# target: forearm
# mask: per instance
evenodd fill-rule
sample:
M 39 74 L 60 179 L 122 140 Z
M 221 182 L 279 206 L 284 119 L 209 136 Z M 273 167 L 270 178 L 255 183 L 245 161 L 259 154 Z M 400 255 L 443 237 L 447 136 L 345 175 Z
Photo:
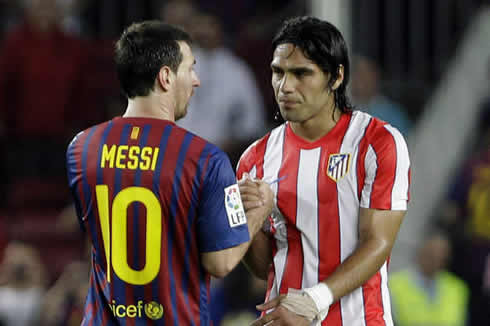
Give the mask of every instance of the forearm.
M 375 274 L 381 267 L 387 259 L 391 251 L 392 245 L 386 241 L 374 238 L 367 240 L 363 243 L 324 281 L 328 286 L 332 292 L 335 301 L 348 294 L 357 288 L 361 286 Z
M 272 261 L 272 254 L 269 237 L 262 231 L 259 231 L 253 240 L 249 248 L 242 261 L 249 271 L 254 275 L 260 279 L 267 280 L 269 268 Z
M 264 215 L 262 211 L 254 210 L 256 211 L 248 211 L 247 216 L 250 240 L 237 246 L 214 252 L 202 253 L 202 262 L 207 271 L 212 275 L 219 278 L 226 276 L 240 262 L 247 252 L 257 234 L 260 230 L 264 221 Z

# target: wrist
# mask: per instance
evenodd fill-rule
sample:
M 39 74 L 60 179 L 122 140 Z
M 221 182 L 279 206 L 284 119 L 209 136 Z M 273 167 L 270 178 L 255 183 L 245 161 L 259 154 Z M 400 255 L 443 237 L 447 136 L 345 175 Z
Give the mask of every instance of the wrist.
M 308 288 L 303 289 L 312 299 L 315 303 L 319 312 L 324 319 L 328 311 L 329 307 L 333 302 L 333 295 L 329 287 L 325 283 L 321 282 L 315 286 Z

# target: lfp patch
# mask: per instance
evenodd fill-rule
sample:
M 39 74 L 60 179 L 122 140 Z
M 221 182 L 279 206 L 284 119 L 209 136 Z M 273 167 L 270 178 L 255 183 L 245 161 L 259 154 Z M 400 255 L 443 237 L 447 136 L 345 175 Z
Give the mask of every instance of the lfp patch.
M 330 178 L 336 182 L 342 178 L 347 174 L 349 170 L 350 160 L 350 155 L 351 154 L 347 153 L 337 154 L 331 154 L 329 157 L 327 169 L 326 173 Z
M 225 193 L 225 205 L 230 227 L 236 227 L 247 223 L 246 215 L 245 214 L 244 209 L 240 195 L 238 184 L 234 184 L 224 189 Z

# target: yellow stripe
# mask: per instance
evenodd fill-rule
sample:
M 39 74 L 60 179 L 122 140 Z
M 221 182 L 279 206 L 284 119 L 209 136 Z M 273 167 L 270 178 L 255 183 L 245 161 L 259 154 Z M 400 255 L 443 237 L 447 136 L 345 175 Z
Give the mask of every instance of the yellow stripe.
M 132 129 L 131 136 L 130 136 L 132 140 L 134 140 L 138 138 L 140 129 L 139 127 L 133 127 Z

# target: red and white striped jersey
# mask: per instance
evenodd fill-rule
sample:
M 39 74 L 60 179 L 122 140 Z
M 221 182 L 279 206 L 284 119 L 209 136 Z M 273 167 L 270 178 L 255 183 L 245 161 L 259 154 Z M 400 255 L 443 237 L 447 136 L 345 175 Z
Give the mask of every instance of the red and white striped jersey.
M 358 220 L 360 207 L 387 210 L 406 210 L 409 197 L 410 166 L 407 146 L 400 132 L 390 125 L 363 112 L 355 111 L 342 115 L 338 123 L 327 135 L 312 143 L 306 141 L 294 134 L 288 122 L 284 123 L 251 145 L 243 154 L 238 165 L 237 177 L 241 178 L 244 172 L 266 181 L 272 181 L 281 178 L 279 182 L 271 184 L 275 193 L 276 207 L 263 229 L 272 235 L 273 266 L 270 270 L 267 295 L 268 300 L 287 292 L 289 287 L 297 289 L 310 287 L 327 278 L 355 249 L 358 243 Z M 330 326 L 393 326 L 387 278 L 387 262 L 381 269 L 363 285 L 331 306 L 327 317 L 322 324 Z

